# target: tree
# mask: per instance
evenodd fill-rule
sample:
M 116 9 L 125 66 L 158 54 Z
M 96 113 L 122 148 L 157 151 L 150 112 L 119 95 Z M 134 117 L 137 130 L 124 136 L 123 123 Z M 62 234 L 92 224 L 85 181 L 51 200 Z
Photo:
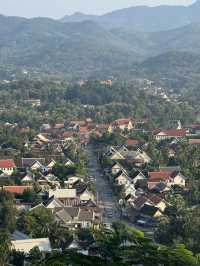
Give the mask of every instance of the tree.
M 5 266 L 9 265 L 9 254 L 11 246 L 11 244 L 10 235 L 8 231 L 4 229 L 0 229 L 0 264 L 1 266 Z
M 4 191 L 0 191 L 0 229 L 4 229 L 9 231 L 10 232 L 14 231 L 16 223 L 16 210 L 13 203 L 14 200 L 11 194 L 9 193 Z
M 190 249 L 195 252 L 200 252 L 199 242 L 200 236 L 200 229 L 199 231 L 200 223 L 200 209 L 198 206 L 195 208 L 188 208 L 183 198 L 179 195 L 173 196 L 169 199 L 169 206 L 165 209 L 165 214 L 160 220 L 159 225 L 155 233 L 155 239 L 161 243 L 169 245 L 175 243 L 184 243 L 186 247 Z

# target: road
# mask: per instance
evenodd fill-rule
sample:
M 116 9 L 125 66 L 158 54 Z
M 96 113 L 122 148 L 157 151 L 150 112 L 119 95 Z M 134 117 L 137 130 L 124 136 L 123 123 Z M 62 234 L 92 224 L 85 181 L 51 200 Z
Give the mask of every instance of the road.
M 119 221 L 120 219 L 120 212 L 118 208 L 117 207 L 118 203 L 117 200 L 114 195 L 111 187 L 108 180 L 103 176 L 103 172 L 99 163 L 97 155 L 91 145 L 88 145 L 85 150 L 88 160 L 88 165 L 87 172 L 88 170 L 88 175 L 94 177 L 95 179 L 96 188 L 97 196 L 97 201 L 100 208 L 102 209 L 103 213 L 103 222 L 106 223 L 112 223 L 115 221 Z
M 107 224 L 111 224 L 114 222 L 122 222 L 131 227 L 133 227 L 144 232 L 146 236 L 148 236 L 152 238 L 153 234 L 153 230 L 149 228 L 145 228 L 129 222 L 121 217 L 120 211 L 118 207 L 118 202 L 116 198 L 113 193 L 112 188 L 110 185 L 109 181 L 104 177 L 97 155 L 92 145 L 88 145 L 85 150 L 88 160 L 88 164 L 87 169 L 88 175 L 94 177 L 95 179 L 94 181 L 96 185 L 97 199 L 99 207 L 102 209 L 103 215 L 103 222 Z

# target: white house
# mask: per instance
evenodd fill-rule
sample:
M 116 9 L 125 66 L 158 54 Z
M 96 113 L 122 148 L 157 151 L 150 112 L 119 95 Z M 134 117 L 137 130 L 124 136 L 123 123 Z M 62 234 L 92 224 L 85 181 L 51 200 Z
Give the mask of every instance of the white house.
M 11 248 L 14 250 L 26 253 L 26 254 L 30 252 L 34 247 L 38 247 L 40 251 L 46 252 L 50 252 L 51 251 L 51 247 L 50 243 L 49 238 L 42 238 L 38 239 L 31 239 L 19 240 L 11 241 Z
M 0 160 L 0 171 L 1 171 L 5 174 L 9 176 L 13 174 L 11 173 L 13 173 L 15 168 L 16 168 L 16 166 L 14 162 L 15 161 L 11 159 L 7 159 L 5 160 Z

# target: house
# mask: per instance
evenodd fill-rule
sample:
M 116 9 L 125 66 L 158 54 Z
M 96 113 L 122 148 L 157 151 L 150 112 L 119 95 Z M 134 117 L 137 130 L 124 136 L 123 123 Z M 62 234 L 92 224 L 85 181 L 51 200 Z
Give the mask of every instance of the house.
M 200 133 L 200 125 L 198 122 L 197 124 L 193 124 L 184 126 L 185 129 L 191 134 L 199 135 Z
M 131 139 L 127 139 L 124 144 L 127 148 L 134 148 L 138 146 L 139 145 L 139 141 L 137 140 Z
M 58 199 L 63 203 L 65 207 L 72 207 L 79 206 L 80 204 L 80 198 L 77 196 L 76 189 L 59 189 L 51 190 L 50 188 L 49 193 L 49 198 L 51 198 L 53 196 Z
M 110 158 L 112 160 L 123 160 L 126 158 L 123 155 L 123 153 L 125 153 L 129 151 L 124 145 L 120 145 L 122 146 L 113 146 L 109 147 L 109 148 L 105 154 L 105 156 Z
M 45 138 L 47 137 L 42 134 L 38 134 L 36 137 L 36 140 L 38 140 L 42 142 L 43 143 L 47 143 L 51 141 L 47 138 Z
M 30 191 L 32 188 L 32 186 L 3 186 L 2 190 L 3 188 L 3 190 L 16 195 L 21 195 L 25 192 L 24 191 L 29 189 Z
M 100 133 L 109 132 L 107 133 L 112 133 L 113 132 L 112 125 L 110 124 L 100 124 L 96 126 L 96 128 Z
M 115 131 L 115 129 L 119 129 L 123 131 L 125 130 L 130 131 L 134 128 L 133 127 L 132 120 L 130 119 L 117 119 L 119 120 L 115 120 L 112 124 L 112 127 Z
M 170 139 L 181 139 L 185 138 L 187 134 L 187 130 L 185 129 L 170 129 L 168 130 L 161 130 L 154 135 L 155 139 L 158 141 Z
M 149 204 L 157 208 L 162 212 L 164 212 L 166 208 L 167 205 L 165 200 L 162 198 L 154 194 L 148 194 L 147 196 L 148 202 L 147 200 L 148 204 Z
M 149 176 L 147 184 L 148 184 L 148 188 L 151 190 L 155 188 L 159 183 L 163 183 L 166 184 L 167 188 L 168 189 L 172 188 L 170 187 L 176 185 L 181 187 L 185 187 L 186 179 L 181 173 L 176 171 L 172 172 L 169 172 L 159 171 L 157 172 L 149 172 L 148 174 Z
M 27 183 L 33 183 L 34 181 L 34 177 L 30 174 L 26 174 L 21 178 L 21 182 L 22 184 Z
M 64 164 L 67 168 L 68 167 L 74 166 L 74 162 L 72 162 L 69 158 L 65 160 Z
M 50 243 L 49 238 L 42 238 L 38 239 L 29 239 L 17 240 L 11 241 L 11 249 L 22 252 L 26 254 L 30 252 L 33 248 L 38 247 L 41 252 L 49 252 L 51 251 L 51 247 Z
M 53 187 L 56 188 L 60 188 L 60 183 L 57 177 L 52 174 L 44 175 L 41 174 L 40 178 L 37 181 L 40 186 L 43 189 L 41 190 L 47 191 Z
M 174 185 L 184 188 L 186 185 L 186 177 L 183 175 L 178 171 L 174 171 L 171 175 L 172 181 L 172 185 Z
M 163 215 L 161 211 L 156 207 L 148 204 L 143 204 L 145 205 L 141 208 L 140 213 L 140 218 L 154 219 L 158 219 L 159 218 Z
M 56 161 L 54 159 L 50 159 L 46 164 L 46 168 L 49 170 L 53 170 L 51 169 L 56 165 Z
M 53 196 L 56 198 L 60 199 L 69 198 L 76 198 L 77 195 L 76 190 L 77 189 L 56 189 L 54 190 L 49 190 L 49 198 Z
M 137 190 L 136 189 L 134 185 L 135 184 L 130 184 L 128 181 L 126 185 L 125 183 L 124 189 L 125 199 L 127 196 L 136 197 Z
M 65 207 L 63 208 L 55 208 L 53 213 L 56 221 L 60 223 L 62 224 L 60 225 L 71 227 L 75 227 L 76 224 L 78 219 L 79 208 L 77 207 Z
M 118 162 L 114 162 L 112 166 L 111 167 L 111 171 L 112 175 L 116 175 L 118 173 L 123 170 L 124 171 L 126 171 L 122 165 Z
M 64 207 L 63 203 L 58 199 L 53 196 L 50 198 L 49 197 L 48 203 L 47 201 L 45 205 L 44 205 L 47 209 L 51 209 L 60 208 Z
M 45 158 L 23 158 L 21 159 L 22 163 L 22 167 L 28 169 L 35 171 L 40 170 L 44 168 L 46 169 L 45 164 Z
M 122 170 L 118 172 L 114 178 L 115 182 L 118 186 L 124 186 L 128 183 L 130 183 L 130 178 L 127 173 L 127 172 Z
M 78 221 L 77 223 L 78 227 L 83 228 L 90 228 L 96 225 L 98 227 L 101 222 L 102 216 L 100 210 L 97 208 L 81 208 L 79 211 L 78 217 Z
M 200 139 L 189 139 L 188 141 L 188 145 L 200 145 Z
M 83 182 L 83 179 L 81 177 L 73 176 L 74 177 L 69 177 L 67 181 L 64 181 L 65 188 L 72 189 L 70 188 L 75 188 L 75 186 L 79 181 Z
M 69 128 L 68 126 L 69 130 L 74 130 L 74 131 L 78 130 L 79 127 L 86 126 L 86 122 L 84 121 L 71 121 L 69 124 Z
M 151 158 L 148 156 L 146 152 L 139 149 L 135 150 L 129 150 L 123 145 L 119 146 L 115 146 L 117 147 L 111 146 L 109 149 L 105 154 L 105 156 L 112 160 L 119 161 L 125 160 L 125 161 L 130 163 L 135 164 L 135 166 L 139 167 L 145 164 L 147 164 L 151 162 Z
M 16 168 L 16 166 L 14 162 L 14 160 L 10 159 L 1 159 L 0 162 L 0 171 L 4 173 L 5 175 L 10 176 L 11 176 Z
M 79 194 L 79 197 L 82 203 L 83 202 L 94 201 L 95 199 L 95 197 L 93 193 L 86 188 L 83 192 Z
M 65 131 L 62 136 L 64 137 L 62 138 L 66 141 L 72 141 L 74 139 L 75 133 L 74 131 Z
M 132 178 L 132 182 L 135 186 L 139 181 L 144 180 L 146 181 L 148 179 L 146 177 L 141 171 L 137 170 L 138 171 L 134 171 L 134 172 L 130 174 L 131 180 Z

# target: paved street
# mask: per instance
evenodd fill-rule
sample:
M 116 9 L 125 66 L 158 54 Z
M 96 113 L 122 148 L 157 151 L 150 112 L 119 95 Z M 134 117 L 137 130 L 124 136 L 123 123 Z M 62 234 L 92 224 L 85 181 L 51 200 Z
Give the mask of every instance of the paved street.
M 126 220 L 123 219 L 121 220 L 120 213 L 119 209 L 117 208 L 118 204 L 117 200 L 114 195 L 111 187 L 108 180 L 104 177 L 102 172 L 101 167 L 98 161 L 97 155 L 93 149 L 92 145 L 88 145 L 85 151 L 87 155 L 88 161 L 88 169 L 87 169 L 89 176 L 93 177 L 95 178 L 94 183 L 95 181 L 96 186 L 98 205 L 102 208 L 103 214 L 103 222 L 106 223 L 112 223 L 117 221 L 121 221 L 132 227 L 136 228 L 139 230 L 143 231 L 147 236 L 152 237 L 153 235 L 153 230 L 149 228 L 140 227 L 140 226 L 131 223 Z
M 91 176 L 95 178 L 96 187 L 97 195 L 97 200 L 100 207 L 102 208 L 103 212 L 103 218 L 105 223 L 112 223 L 112 222 L 120 220 L 120 213 L 118 209 L 117 208 L 117 201 L 114 196 L 108 180 L 103 176 L 101 168 L 98 161 L 97 155 L 93 150 L 92 146 L 88 145 L 86 149 L 86 153 L 88 158 L 89 163 L 88 164 L 88 172 L 89 176 Z

